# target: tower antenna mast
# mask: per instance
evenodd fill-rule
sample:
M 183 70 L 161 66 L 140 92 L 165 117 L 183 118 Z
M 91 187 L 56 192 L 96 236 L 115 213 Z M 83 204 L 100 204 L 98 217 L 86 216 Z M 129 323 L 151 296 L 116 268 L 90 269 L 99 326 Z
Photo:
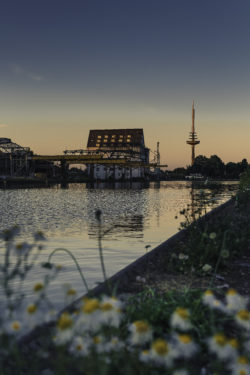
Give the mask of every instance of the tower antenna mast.
M 191 165 L 195 164 L 194 163 L 195 157 L 195 146 L 201 142 L 198 139 L 197 135 L 195 131 L 195 113 L 194 102 L 193 100 L 192 107 L 192 126 L 191 131 L 189 134 L 189 139 L 185 142 L 190 145 L 191 145 Z

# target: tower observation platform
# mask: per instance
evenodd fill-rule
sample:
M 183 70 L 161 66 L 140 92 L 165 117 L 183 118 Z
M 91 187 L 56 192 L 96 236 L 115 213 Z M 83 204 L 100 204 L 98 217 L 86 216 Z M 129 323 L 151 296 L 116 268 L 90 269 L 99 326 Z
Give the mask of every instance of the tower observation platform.
M 195 131 L 195 113 L 194 102 L 193 100 L 192 109 L 192 126 L 191 131 L 189 134 L 189 139 L 185 142 L 190 145 L 191 145 L 191 165 L 195 164 L 194 163 L 195 157 L 195 146 L 199 144 L 200 142 L 198 139 L 197 135 Z

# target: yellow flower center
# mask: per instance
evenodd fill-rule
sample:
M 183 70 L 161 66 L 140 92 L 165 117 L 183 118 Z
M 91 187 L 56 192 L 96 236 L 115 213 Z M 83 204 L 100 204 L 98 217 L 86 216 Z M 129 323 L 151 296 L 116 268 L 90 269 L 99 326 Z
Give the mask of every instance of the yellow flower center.
M 238 363 L 243 365 L 247 365 L 249 363 L 247 358 L 244 356 L 240 356 L 238 359 Z
M 229 289 L 227 293 L 227 295 L 231 296 L 236 295 L 237 295 L 237 293 L 235 289 Z
M 179 339 L 181 343 L 182 342 L 184 344 L 189 344 L 192 340 L 190 336 L 185 334 L 181 334 L 183 335 L 179 335 Z
M 178 308 L 177 307 L 176 312 L 182 319 L 186 319 L 185 320 L 189 318 L 189 313 L 187 309 L 183 308 Z
M 233 348 L 238 349 L 239 345 L 238 340 L 233 338 L 234 339 L 230 339 L 229 342 L 229 343 Z
M 76 290 L 72 288 L 67 291 L 67 296 L 72 296 L 76 295 Z
M 147 322 L 143 321 L 138 321 L 140 320 L 134 322 L 134 324 L 135 328 L 136 326 L 136 331 L 139 333 L 145 333 L 149 330 L 149 326 Z
M 99 308 L 100 304 L 99 306 L 99 301 L 96 299 L 87 299 L 85 302 L 85 303 L 82 309 L 84 313 L 89 314 L 90 314 Z
M 227 341 L 227 340 L 224 334 L 216 334 L 214 337 L 216 344 L 222 347 L 226 345 Z
M 81 351 L 83 348 L 84 347 L 80 344 L 79 343 L 76 347 L 77 352 L 78 351 Z
M 101 306 L 101 310 L 104 311 L 109 311 L 113 309 L 113 307 L 111 303 L 107 302 L 105 304 L 104 302 Z
M 207 296 L 213 296 L 213 292 L 210 290 L 206 290 L 208 291 L 205 291 L 204 295 Z
M 35 291 L 33 292 L 37 292 L 43 289 L 44 287 L 43 283 L 36 283 L 34 286 L 33 290 Z
M 237 317 L 238 317 L 242 320 L 246 321 L 250 319 L 250 315 L 248 310 L 241 310 L 237 313 Z
M 246 370 L 242 369 L 239 371 L 239 375 L 247 375 L 247 374 Z
M 157 339 L 152 345 L 153 350 L 159 355 L 162 356 L 166 355 L 168 352 L 169 351 L 168 344 L 165 340 L 161 339 Z
M 93 340 L 94 344 L 96 344 L 96 345 L 100 343 L 101 342 L 100 337 L 96 336 L 92 338 L 94 339 Z
M 14 321 L 11 326 L 13 327 L 11 328 L 15 331 L 19 331 L 21 327 L 19 322 L 18 321 Z
M 72 327 L 73 322 L 69 314 L 67 313 L 63 313 L 60 317 L 57 323 L 57 325 L 60 330 L 64 330 L 68 329 Z
M 148 355 L 149 354 L 149 350 L 143 350 L 142 353 L 144 355 Z
M 27 312 L 30 314 L 34 314 L 37 310 L 37 306 L 34 304 L 32 304 L 27 307 Z

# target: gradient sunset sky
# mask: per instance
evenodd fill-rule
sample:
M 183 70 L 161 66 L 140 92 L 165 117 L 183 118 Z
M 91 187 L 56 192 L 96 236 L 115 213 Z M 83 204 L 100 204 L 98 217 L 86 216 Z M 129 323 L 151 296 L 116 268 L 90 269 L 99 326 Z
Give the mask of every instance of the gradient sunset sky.
M 191 149 L 186 143 L 191 126 L 191 106 L 194 99 L 196 110 L 196 130 L 201 143 L 196 148 L 196 155 L 201 154 L 208 156 L 216 154 L 225 162 L 232 161 L 238 162 L 245 158 L 250 160 L 250 0 L 69 0 L 65 1 L 49 0 L 9 0 L 0 4 L 0 137 L 7 137 L 39 154 L 57 154 L 66 149 L 86 148 L 89 129 L 143 128 L 147 147 L 156 150 L 156 141 L 160 141 L 161 162 L 168 164 L 170 169 L 190 165 Z

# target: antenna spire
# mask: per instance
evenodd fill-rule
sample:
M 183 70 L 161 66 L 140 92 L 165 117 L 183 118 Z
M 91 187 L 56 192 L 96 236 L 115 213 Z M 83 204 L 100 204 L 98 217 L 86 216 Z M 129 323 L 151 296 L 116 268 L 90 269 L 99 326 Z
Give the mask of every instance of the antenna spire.
M 194 101 L 193 99 L 192 108 L 192 124 L 191 131 L 189 134 L 189 139 L 185 142 L 190 145 L 191 145 L 192 149 L 191 156 L 191 165 L 195 164 L 194 163 L 195 157 L 195 146 L 201 142 L 198 139 L 197 135 L 195 131 L 195 114 Z

